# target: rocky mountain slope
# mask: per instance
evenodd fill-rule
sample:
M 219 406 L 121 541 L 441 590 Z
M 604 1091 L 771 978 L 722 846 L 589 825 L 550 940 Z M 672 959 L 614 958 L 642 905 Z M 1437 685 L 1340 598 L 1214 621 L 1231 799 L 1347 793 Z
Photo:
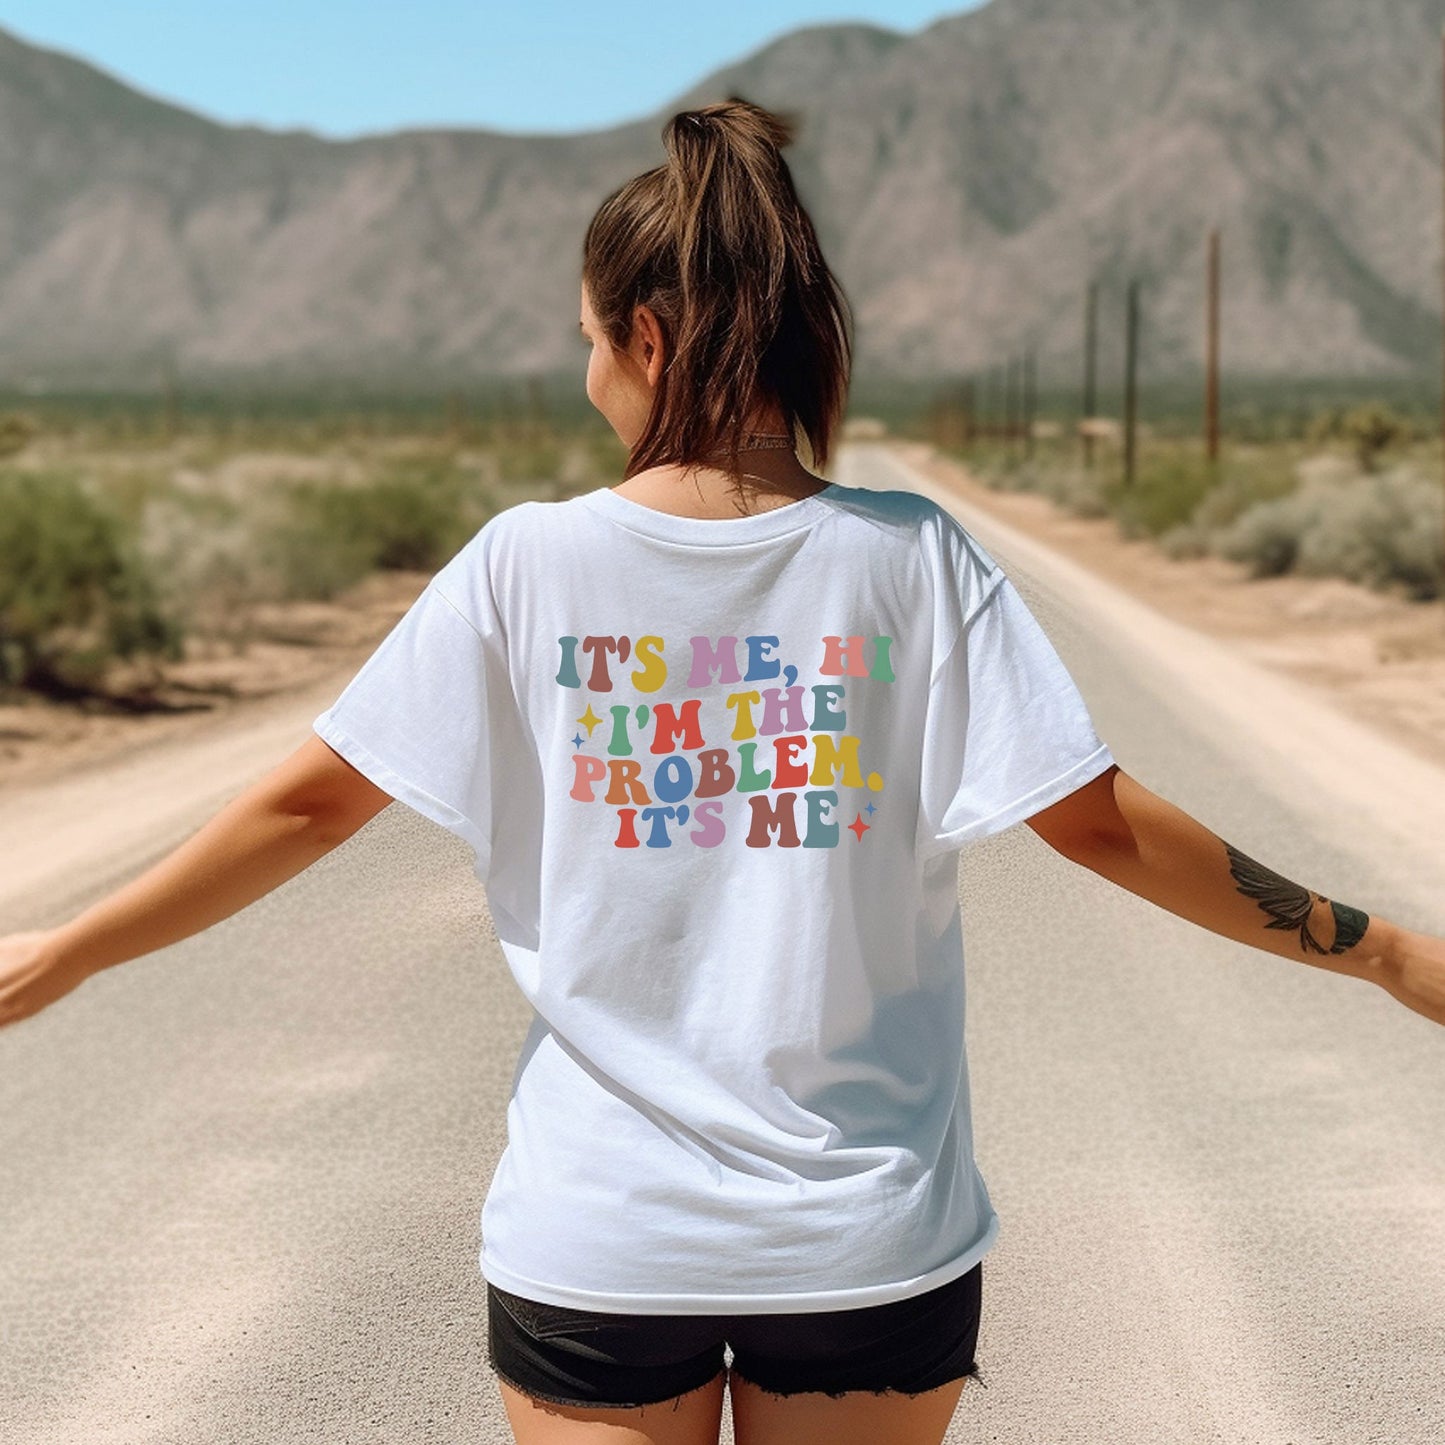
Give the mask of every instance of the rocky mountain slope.
M 1440 355 L 1440 0 L 997 0 L 909 35 L 855 23 L 802 28 L 700 81 L 654 117 L 598 132 L 563 136 L 422 129 L 345 141 L 216 123 L 142 95 L 85 63 L 0 33 L 0 383 L 134 380 L 173 364 L 182 378 L 240 376 L 278 383 L 327 375 L 452 379 L 579 369 L 575 332 L 580 236 L 597 202 L 626 177 L 663 159 L 658 130 L 671 110 L 736 91 L 805 118 L 790 163 L 858 319 L 858 373 L 928 376 L 983 365 L 1027 344 L 1060 368 L 1079 353 L 1084 280 L 1099 276 L 1104 306 L 1118 309 L 1128 275 L 1144 283 L 1146 356 L 1156 373 L 1194 369 L 1201 358 L 1205 232 L 1219 224 L 1224 244 L 1226 363 L 1236 371 L 1355 374 L 1429 368 Z

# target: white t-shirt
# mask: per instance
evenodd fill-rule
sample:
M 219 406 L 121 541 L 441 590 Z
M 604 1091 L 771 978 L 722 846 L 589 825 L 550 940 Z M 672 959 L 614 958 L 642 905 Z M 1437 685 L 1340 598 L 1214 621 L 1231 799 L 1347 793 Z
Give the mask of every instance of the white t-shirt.
M 496 514 L 441 570 L 313 728 L 382 789 L 468 841 L 508 966 L 534 1011 L 507 1105 L 508 1140 L 482 1208 L 480 1270 L 497 1287 L 559 1306 L 641 1313 L 786 1312 L 853 1308 L 903 1299 L 961 1276 L 991 1248 L 999 1224 L 973 1157 L 956 851 L 1061 799 L 1114 762 L 1058 654 L 997 562 L 942 507 L 918 494 L 832 485 L 803 501 L 727 520 L 666 515 L 605 487 L 561 502 L 526 501 Z

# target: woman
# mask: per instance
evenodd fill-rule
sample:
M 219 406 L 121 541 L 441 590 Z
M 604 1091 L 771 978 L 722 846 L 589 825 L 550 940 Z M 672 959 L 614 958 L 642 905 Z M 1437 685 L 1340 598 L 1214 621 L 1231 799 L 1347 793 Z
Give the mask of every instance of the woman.
M 735 98 L 672 117 L 663 132 L 669 161 L 623 186 L 598 209 L 584 240 L 580 329 L 591 351 L 586 391 L 631 451 L 624 481 L 559 503 L 525 502 L 496 516 L 440 571 L 291 757 L 152 870 L 59 928 L 0 938 L 0 1022 L 29 1017 L 95 972 L 188 937 L 278 887 L 399 798 L 470 842 L 507 962 L 535 1011 L 508 1101 L 508 1139 L 481 1216 L 491 1359 L 518 1441 L 713 1442 L 728 1386 L 738 1442 L 938 1442 L 976 1365 L 982 1265 L 998 1224 L 972 1156 L 956 851 L 1022 820 L 1065 856 L 1170 911 L 1240 942 L 1377 983 L 1413 1010 L 1445 1023 L 1445 944 L 1307 891 L 1248 858 L 1119 770 L 1054 650 L 995 560 L 941 508 L 917 495 L 827 484 L 796 456 L 799 431 L 821 466 L 844 408 L 851 351 L 846 311 L 782 156 L 792 122 Z

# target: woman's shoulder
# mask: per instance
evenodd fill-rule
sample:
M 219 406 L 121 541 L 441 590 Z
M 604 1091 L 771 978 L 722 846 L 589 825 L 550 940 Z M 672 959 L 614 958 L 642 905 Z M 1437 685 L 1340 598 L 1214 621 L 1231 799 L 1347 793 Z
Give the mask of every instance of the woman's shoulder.
M 876 489 L 861 487 L 836 488 L 838 505 L 883 529 L 905 535 L 951 575 L 963 568 L 988 574 L 998 570 L 998 565 L 992 555 L 950 510 L 927 494 L 906 489 Z

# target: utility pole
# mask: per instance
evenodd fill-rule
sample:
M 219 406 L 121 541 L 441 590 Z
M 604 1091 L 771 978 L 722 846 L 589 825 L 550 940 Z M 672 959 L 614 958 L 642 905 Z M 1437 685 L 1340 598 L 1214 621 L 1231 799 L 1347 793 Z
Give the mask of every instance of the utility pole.
M 174 349 L 167 349 L 162 362 L 161 373 L 162 411 L 162 433 L 167 444 L 174 441 L 178 433 L 180 424 L 180 403 L 178 373 Z
M 1005 414 L 1004 433 L 1008 454 L 1012 458 L 1014 441 L 1018 434 L 1017 419 L 1017 400 L 1018 388 L 1016 378 L 1016 359 L 1011 355 L 1005 362 Z
M 1031 347 L 1023 357 L 1022 420 L 1025 458 L 1032 458 L 1034 435 L 1034 415 L 1036 403 L 1036 373 L 1034 352 Z
M 1209 233 L 1205 408 L 1206 414 L 1206 455 L 1211 466 L 1217 464 L 1219 449 L 1219 320 L 1220 298 L 1220 237 L 1218 228 L 1213 228 Z
M 1097 304 L 1098 298 L 1098 282 L 1091 279 L 1087 288 L 1085 320 L 1083 414 L 1085 421 L 1083 440 L 1083 457 L 1085 468 L 1091 467 L 1093 460 L 1093 441 L 1092 427 L 1096 411 Z
M 1126 334 L 1124 432 L 1124 486 L 1131 489 L 1135 480 L 1137 407 L 1136 402 L 1137 354 L 1139 310 L 1138 299 L 1139 282 L 1131 279 L 1128 289 Z

